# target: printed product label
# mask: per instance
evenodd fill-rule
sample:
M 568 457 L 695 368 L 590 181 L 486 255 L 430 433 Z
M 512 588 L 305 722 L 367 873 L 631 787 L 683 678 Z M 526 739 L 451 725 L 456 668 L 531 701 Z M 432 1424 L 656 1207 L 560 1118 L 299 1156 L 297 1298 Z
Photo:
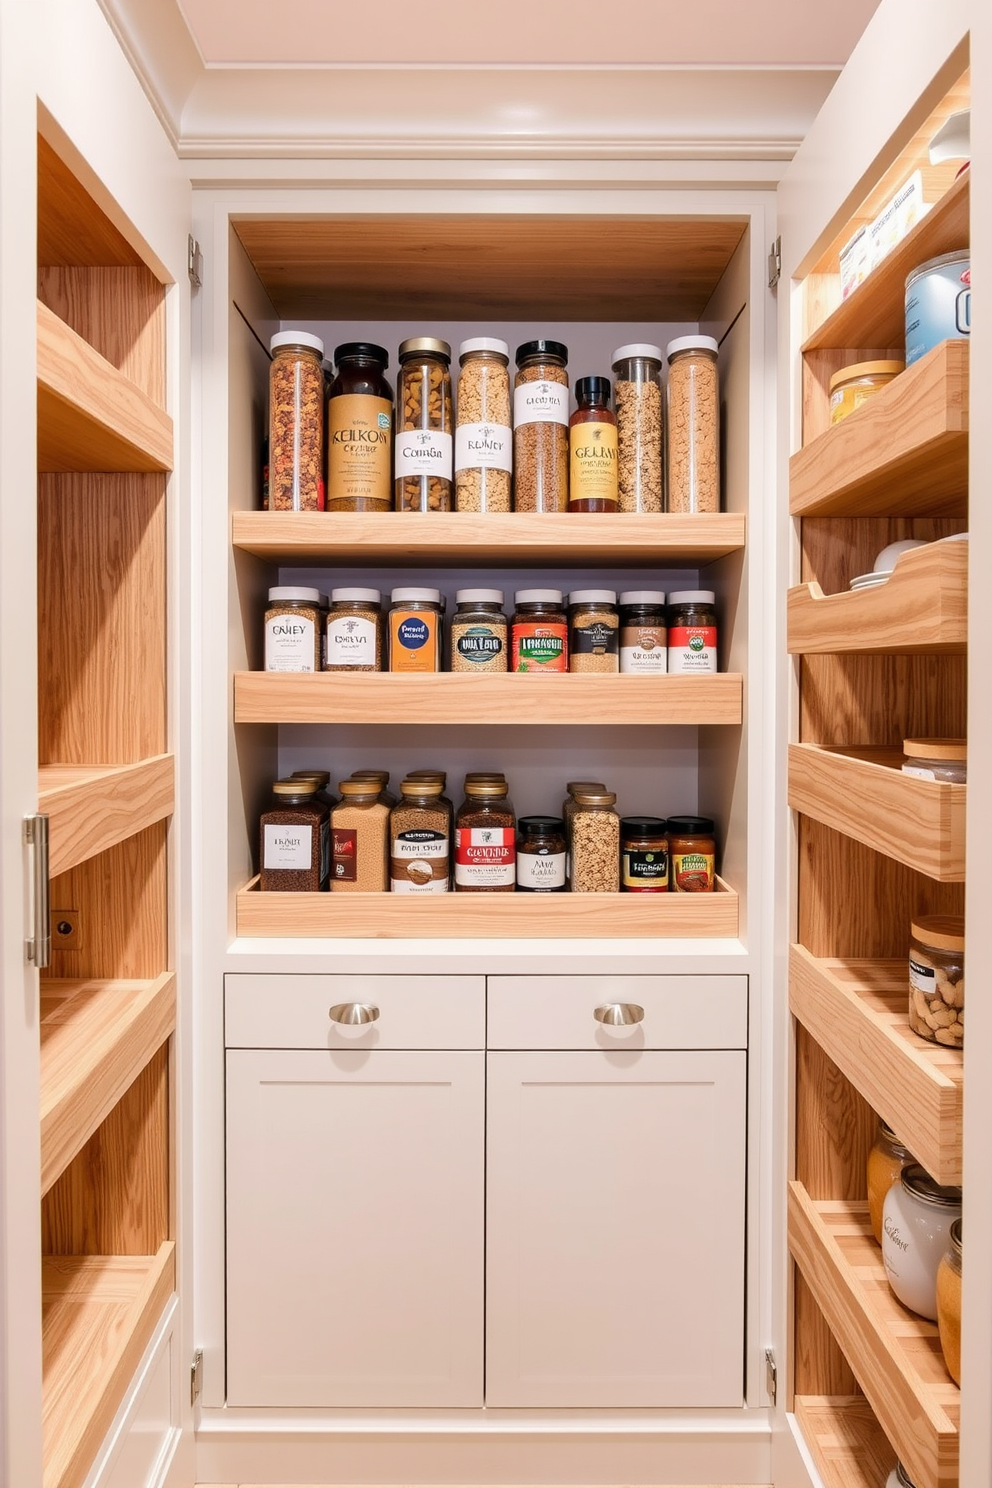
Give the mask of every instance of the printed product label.
M 439 616 L 433 612 L 396 610 L 390 613 L 390 672 L 436 672 L 439 668 L 438 643 L 439 635 L 438 626 Z
M 906 298 L 906 363 L 907 367 L 942 341 L 970 336 L 971 322 L 971 267 L 961 262 L 952 262 L 934 268 L 915 280 Z
M 567 629 L 565 623 L 550 623 L 522 622 L 512 628 L 512 671 L 517 672 L 539 671 L 564 673 L 568 670 Z
M 569 416 L 569 390 L 564 384 L 553 381 L 536 381 L 523 383 L 514 389 L 514 427 L 518 428 L 526 424 L 536 422 L 551 422 L 568 426 Z
M 466 629 L 458 636 L 453 649 L 452 670 L 456 669 L 456 657 L 458 664 L 457 669 L 464 670 L 490 663 L 502 653 L 505 645 L 505 634 L 481 623 Z
M 264 869 L 269 870 L 312 870 L 313 845 L 312 840 L 313 829 L 311 825 L 281 824 L 266 823 L 264 829 Z
M 373 621 L 357 616 L 329 617 L 326 629 L 325 666 L 374 666 L 376 659 L 376 626 Z
M 343 395 L 330 399 L 328 407 L 328 497 L 333 502 L 355 499 L 384 501 L 391 506 L 392 484 L 392 412 L 389 400 L 365 395 Z
M 570 640 L 570 650 L 572 654 L 618 655 L 619 645 L 619 630 L 601 621 L 593 621 L 581 627 L 573 627 Z
M 511 885 L 515 882 L 515 829 L 506 827 L 456 828 L 455 880 L 456 884 L 478 888 L 488 888 Z
M 936 776 L 932 770 L 915 766 L 904 764 L 902 768 L 902 773 L 918 778 L 928 780 L 936 780 Z
M 626 851 L 622 854 L 622 885 L 625 890 L 633 892 L 668 892 L 669 864 L 667 851 L 663 849 L 650 850 Z
M 922 993 L 928 998 L 932 998 L 936 991 L 936 971 L 932 966 L 922 964 L 914 960 L 911 955 L 909 959 L 909 978 L 911 986 Z
M 342 829 L 332 828 L 333 871 L 332 876 L 334 881 L 353 882 L 357 881 L 357 835 L 355 829 Z
M 715 863 L 713 855 L 694 853 L 671 854 L 671 867 L 670 878 L 673 891 L 682 892 L 698 892 L 713 891 Z
M 518 888 L 537 892 L 563 889 L 567 879 L 566 853 L 547 854 L 521 853 L 517 856 L 516 871 L 516 881 Z
M 444 893 L 448 891 L 447 863 L 449 855 L 449 840 L 445 833 L 432 829 L 410 829 L 393 837 L 390 875 L 392 892 L 409 894 L 430 893 Z
M 512 430 L 506 426 L 484 423 L 474 423 L 461 425 L 455 433 L 455 471 L 478 468 L 512 471 Z
M 293 614 L 287 614 L 273 617 L 265 622 L 265 670 L 269 672 L 312 672 L 316 670 L 315 626 L 313 621 Z
M 589 422 L 572 427 L 570 431 L 570 472 L 569 501 L 601 499 L 616 503 L 618 499 L 618 480 L 617 427 L 612 424 Z
M 671 627 L 668 632 L 668 671 L 672 673 L 701 672 L 717 672 L 717 631 L 715 627 L 690 627 Z
M 620 673 L 665 673 L 667 669 L 667 632 L 663 626 L 629 626 L 620 631 Z
M 449 480 L 452 476 L 453 441 L 450 433 L 428 429 L 403 430 L 397 433 L 395 448 L 395 474 L 397 478 L 419 476 L 435 476 Z

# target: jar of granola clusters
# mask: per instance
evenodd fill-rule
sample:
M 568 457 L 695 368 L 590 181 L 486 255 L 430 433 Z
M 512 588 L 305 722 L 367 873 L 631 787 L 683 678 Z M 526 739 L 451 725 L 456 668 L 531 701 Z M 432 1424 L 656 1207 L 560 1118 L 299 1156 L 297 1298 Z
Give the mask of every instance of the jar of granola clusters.
M 270 510 L 324 510 L 325 490 L 323 474 L 324 413 L 323 342 L 318 337 L 296 329 L 276 333 L 270 339 L 271 362 L 269 380 L 269 491 L 268 506 Z
M 569 469 L 569 384 L 567 370 L 568 348 L 560 342 L 542 339 L 524 343 L 516 351 L 517 371 L 514 386 L 514 509 L 519 512 L 565 512 L 568 507 Z
M 455 475 L 456 509 L 462 511 L 509 512 L 511 508 L 511 482 L 513 439 L 508 366 L 510 349 L 505 341 L 487 337 L 476 337 L 462 342 L 459 349 L 460 375 L 457 398 L 457 424 L 455 438 Z
M 577 893 L 618 893 L 620 888 L 620 820 L 615 810 L 616 796 L 614 792 L 577 792 L 570 822 L 570 889 Z
M 395 447 L 395 508 L 402 511 L 450 511 L 452 506 L 453 450 L 452 402 L 450 372 L 451 349 L 447 342 L 432 337 L 415 337 L 404 341 L 399 348 L 400 370 L 397 385 L 397 429 Z

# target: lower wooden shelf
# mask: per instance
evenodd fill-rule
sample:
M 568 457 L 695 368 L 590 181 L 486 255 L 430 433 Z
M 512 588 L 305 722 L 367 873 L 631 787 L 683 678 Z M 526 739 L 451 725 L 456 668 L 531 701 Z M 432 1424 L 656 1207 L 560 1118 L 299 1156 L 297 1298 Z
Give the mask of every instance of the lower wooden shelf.
M 44 1488 L 76 1488 L 83 1483 L 175 1285 L 175 1245 L 169 1240 L 153 1256 L 52 1256 L 42 1260 L 43 1400 Z
M 866 1203 L 840 1200 L 812 1201 L 801 1183 L 792 1182 L 789 1194 L 789 1241 L 791 1253 L 880 1424 L 917 1488 L 942 1488 L 957 1484 L 960 1393 L 944 1367 L 936 1324 L 917 1317 L 901 1305 L 888 1286 L 880 1249 L 872 1236 Z
M 87 765 L 49 764 L 39 769 L 38 810 L 49 815 L 50 849 L 50 874 L 53 878 L 172 814 L 174 807 L 174 760 L 172 754 L 163 754 L 125 765 Z
M 896 1455 L 863 1396 L 825 1397 L 796 1396 L 795 1415 L 826 1488 L 883 1488 L 896 1460 Z

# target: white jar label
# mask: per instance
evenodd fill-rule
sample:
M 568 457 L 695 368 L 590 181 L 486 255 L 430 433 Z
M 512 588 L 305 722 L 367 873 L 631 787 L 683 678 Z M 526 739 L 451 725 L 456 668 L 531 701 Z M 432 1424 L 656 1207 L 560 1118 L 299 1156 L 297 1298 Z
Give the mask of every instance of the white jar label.
M 919 991 L 927 997 L 932 998 L 936 991 L 936 973 L 933 967 L 919 963 L 910 956 L 909 963 L 909 979 L 911 987 Z
M 327 621 L 326 634 L 325 666 L 335 666 L 374 667 L 376 660 L 376 627 L 373 621 L 354 615 L 331 616 Z
M 512 471 L 512 430 L 505 426 L 487 423 L 463 424 L 457 428 L 455 438 L 455 472 L 479 468 Z
M 565 852 L 545 855 L 521 852 L 517 858 L 516 881 L 519 888 L 535 891 L 563 889 L 566 882 L 566 856 Z
M 931 770 L 906 764 L 902 765 L 902 773 L 918 778 L 932 781 L 937 779 L 935 773 Z
M 525 424 L 537 422 L 550 422 L 568 426 L 569 416 L 569 388 L 563 384 L 553 381 L 535 381 L 522 383 L 514 389 L 514 427 L 518 428 Z
M 311 870 L 313 845 L 312 838 L 313 829 L 310 825 L 278 824 L 264 824 L 264 869 L 269 870 Z
M 435 860 L 446 859 L 449 855 L 449 841 L 447 835 L 433 830 L 426 829 L 406 832 L 394 837 L 392 847 L 392 856 L 397 859 L 410 859 L 419 858 Z
M 434 476 L 451 481 L 452 476 L 453 441 L 450 433 L 427 429 L 397 431 L 395 443 L 395 477 Z
M 291 614 L 273 616 L 265 622 L 265 670 L 271 672 L 315 672 L 315 627 L 313 621 Z

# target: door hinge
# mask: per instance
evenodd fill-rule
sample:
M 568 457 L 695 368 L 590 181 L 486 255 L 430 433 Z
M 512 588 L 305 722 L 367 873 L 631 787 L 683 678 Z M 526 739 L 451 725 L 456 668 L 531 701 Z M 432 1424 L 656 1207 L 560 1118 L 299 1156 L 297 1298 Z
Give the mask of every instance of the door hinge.
M 190 1400 L 191 1406 L 195 1404 L 200 1395 L 202 1387 L 202 1377 L 203 1351 L 199 1349 L 194 1352 L 190 1375 Z
M 781 258 L 781 238 L 779 235 L 775 240 L 770 249 L 768 257 L 768 289 L 774 289 L 780 280 L 782 263 Z
M 201 288 L 203 263 L 202 254 L 198 242 L 189 234 L 188 239 L 188 271 L 190 282 L 194 288 Z
M 771 1403 L 775 1404 L 777 1400 L 777 1367 L 773 1350 L 769 1348 L 765 1350 L 766 1376 L 766 1387 Z

